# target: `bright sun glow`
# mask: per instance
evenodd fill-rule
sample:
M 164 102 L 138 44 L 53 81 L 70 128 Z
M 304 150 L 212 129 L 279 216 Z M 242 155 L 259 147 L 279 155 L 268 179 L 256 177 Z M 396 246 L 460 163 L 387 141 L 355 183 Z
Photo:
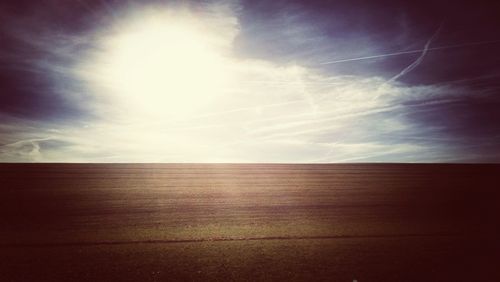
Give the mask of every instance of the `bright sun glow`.
M 225 68 L 225 61 L 220 47 L 208 31 L 203 30 L 203 26 L 188 18 L 182 19 L 159 15 L 155 15 L 129 25 L 108 40 L 106 55 L 103 59 L 105 63 L 101 65 L 103 82 L 117 98 L 128 103 L 130 107 L 145 114 L 177 118 L 187 116 L 214 101 L 216 97 L 222 93 L 229 80 L 230 74 Z

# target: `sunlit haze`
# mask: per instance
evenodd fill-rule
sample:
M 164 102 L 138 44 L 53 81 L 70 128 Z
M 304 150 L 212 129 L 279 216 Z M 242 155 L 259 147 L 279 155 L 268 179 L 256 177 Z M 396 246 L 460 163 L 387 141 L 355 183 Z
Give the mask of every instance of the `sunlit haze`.
M 219 44 L 216 29 L 211 29 L 204 27 L 203 22 L 190 15 L 160 12 L 149 12 L 133 21 L 125 22 L 123 27 L 115 34 L 106 34 L 104 39 L 104 51 L 99 57 L 89 59 L 86 64 L 94 64 L 95 70 L 92 82 L 99 89 L 103 89 L 103 95 L 109 95 L 118 101 L 126 103 L 132 113 L 151 115 L 150 118 L 168 118 L 185 117 L 195 114 L 201 107 L 206 106 L 227 90 L 231 77 L 231 70 L 226 67 L 228 63 L 225 57 L 227 50 Z

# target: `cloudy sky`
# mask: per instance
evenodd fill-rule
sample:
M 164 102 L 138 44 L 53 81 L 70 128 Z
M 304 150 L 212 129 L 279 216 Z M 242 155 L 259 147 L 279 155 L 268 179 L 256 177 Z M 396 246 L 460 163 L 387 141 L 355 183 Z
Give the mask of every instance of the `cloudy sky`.
M 181 1 L 46 0 L 42 1 L 8 0 L 0 3 L 0 162 L 286 162 L 301 163 L 358 162 L 500 162 L 500 20 L 498 8 L 474 1 L 467 5 L 450 5 L 436 1 L 426 4 L 418 1 L 378 4 L 362 1 Z

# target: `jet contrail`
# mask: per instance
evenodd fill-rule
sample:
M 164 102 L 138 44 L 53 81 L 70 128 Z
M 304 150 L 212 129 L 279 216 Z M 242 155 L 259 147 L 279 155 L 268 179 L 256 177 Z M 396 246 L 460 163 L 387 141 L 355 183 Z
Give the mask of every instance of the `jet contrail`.
M 429 49 L 430 45 L 439 33 L 442 27 L 442 24 L 436 31 L 429 39 L 426 43 L 423 50 L 421 54 L 415 61 L 405 68 L 399 73 L 390 79 L 389 82 L 394 81 L 403 76 L 414 69 L 416 67 L 422 62 Z
M 320 63 L 320 65 L 324 65 L 341 63 L 348 62 L 365 60 L 381 58 L 387 57 L 396 56 L 407 54 L 422 53 L 425 49 L 412 50 L 396 52 L 392 53 L 383 54 L 368 56 L 353 58 L 331 61 Z M 487 44 L 500 43 L 500 40 L 493 40 L 489 41 L 483 41 L 467 43 L 451 45 L 434 47 L 430 48 L 427 48 L 427 52 L 428 51 L 457 48 L 478 45 L 483 45 Z
M 54 137 L 46 137 L 44 138 L 36 138 L 32 139 L 20 140 L 10 143 L 0 145 L 0 148 L 5 147 L 9 147 L 16 146 L 23 143 L 33 143 L 43 141 L 51 140 Z

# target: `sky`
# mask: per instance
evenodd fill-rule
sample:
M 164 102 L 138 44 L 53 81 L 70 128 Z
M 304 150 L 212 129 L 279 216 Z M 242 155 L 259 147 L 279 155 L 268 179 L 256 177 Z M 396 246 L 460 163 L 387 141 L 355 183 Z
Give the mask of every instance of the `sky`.
M 441 163 L 445 162 L 476 163 L 500 162 L 500 10 L 493 4 L 479 1 L 463 4 L 435 1 L 380 2 L 360 1 L 148 1 L 76 0 L 8 1 L 0 2 L 0 162 L 189 162 L 268 163 L 407 162 Z

